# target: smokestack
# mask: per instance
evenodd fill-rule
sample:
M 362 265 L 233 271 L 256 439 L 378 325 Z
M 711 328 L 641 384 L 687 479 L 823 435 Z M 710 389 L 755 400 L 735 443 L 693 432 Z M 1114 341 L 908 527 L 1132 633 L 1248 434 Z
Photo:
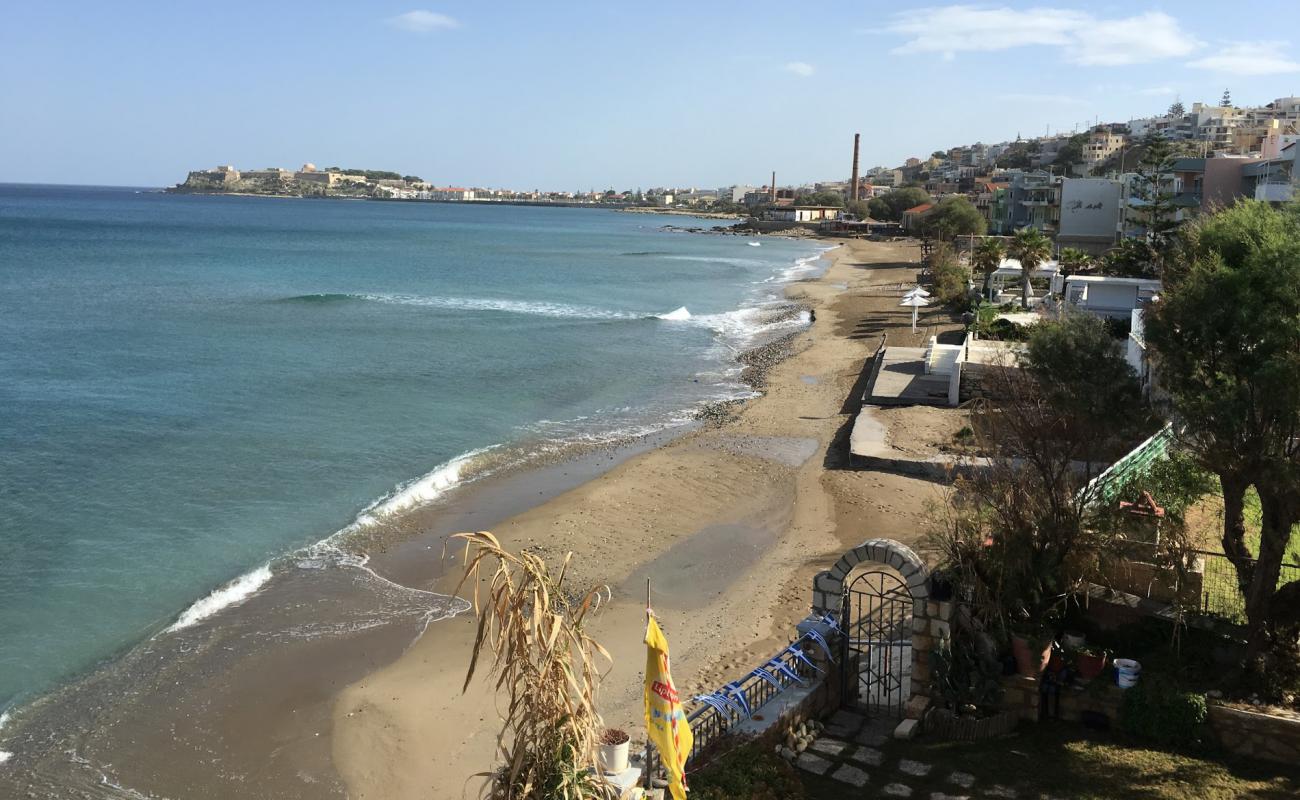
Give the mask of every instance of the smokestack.
M 860 134 L 855 132 L 854 139 L 850 191 L 851 199 L 856 202 L 859 198 L 859 156 Z
M 775 171 L 773 171 L 771 177 L 770 200 L 771 202 L 775 203 L 777 198 L 777 191 L 776 184 Z

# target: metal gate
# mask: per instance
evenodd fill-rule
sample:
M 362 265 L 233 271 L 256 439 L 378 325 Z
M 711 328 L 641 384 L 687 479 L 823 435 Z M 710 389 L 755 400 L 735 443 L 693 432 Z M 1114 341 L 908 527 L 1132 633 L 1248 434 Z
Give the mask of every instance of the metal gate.
M 912 664 L 911 634 L 913 600 L 905 582 L 892 572 L 877 568 L 859 575 L 845 588 L 842 615 L 843 681 L 841 697 L 844 705 L 874 715 L 901 717 L 910 694 L 910 676 Z M 849 667 L 856 663 L 856 670 Z

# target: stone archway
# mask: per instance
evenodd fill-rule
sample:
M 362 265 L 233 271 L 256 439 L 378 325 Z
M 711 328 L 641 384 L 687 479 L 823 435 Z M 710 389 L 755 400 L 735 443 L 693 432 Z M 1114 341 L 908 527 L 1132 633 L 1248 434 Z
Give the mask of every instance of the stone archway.
M 904 713 L 907 720 L 919 720 L 930 704 L 930 653 L 938 639 L 947 637 L 951 603 L 930 603 L 930 571 L 922 560 L 910 547 L 891 539 L 878 538 L 869 540 L 844 553 L 831 568 L 816 575 L 813 582 L 812 617 L 839 616 L 844 605 L 845 581 L 857 566 L 885 565 L 893 569 L 902 577 L 912 601 L 912 619 L 910 693 Z M 905 722 L 898 730 L 910 735 L 916 724 Z

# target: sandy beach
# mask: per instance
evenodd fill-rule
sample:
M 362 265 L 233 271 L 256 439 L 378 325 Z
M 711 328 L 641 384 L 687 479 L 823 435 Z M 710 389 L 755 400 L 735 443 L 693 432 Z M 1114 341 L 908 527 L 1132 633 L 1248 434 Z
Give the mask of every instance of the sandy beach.
M 815 309 L 815 323 L 791 342 L 792 355 L 769 371 L 764 396 L 744 404 L 729 423 L 700 429 L 624 461 L 612 469 L 494 525 L 494 532 L 511 547 L 526 547 L 559 561 L 567 550 L 575 553 L 574 585 L 609 585 L 615 600 L 596 617 L 593 632 L 615 657 L 600 702 L 607 723 L 638 731 L 644 578 L 653 578 L 653 604 L 673 645 L 676 679 L 692 692 L 732 679 L 787 642 L 794 624 L 807 613 L 811 577 L 846 548 L 876 535 L 919 544 L 926 536 L 926 507 L 942 498 L 943 486 L 923 480 L 847 468 L 847 433 L 857 409 L 863 363 L 887 333 L 891 344 L 918 345 L 954 325 L 943 310 L 928 311 L 914 335 L 896 297 L 874 288 L 914 281 L 919 253 L 912 244 L 850 241 L 827 255 L 833 261 L 822 277 L 790 285 L 786 296 Z M 355 798 L 456 798 L 475 795 L 479 773 L 493 766 L 498 700 L 481 679 L 460 693 L 475 621 L 469 614 L 434 625 L 396 661 L 345 688 L 334 703 L 332 741 L 334 767 Z M 896 415 L 897 423 L 939 442 L 960 426 L 959 417 L 937 408 Z M 454 581 L 454 563 L 439 583 Z

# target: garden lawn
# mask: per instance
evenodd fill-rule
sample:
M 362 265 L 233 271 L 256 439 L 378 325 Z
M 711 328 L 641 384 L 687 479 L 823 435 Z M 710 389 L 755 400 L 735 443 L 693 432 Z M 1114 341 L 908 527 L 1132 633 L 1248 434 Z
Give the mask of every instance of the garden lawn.
M 989 798 L 994 787 L 1011 788 L 1020 800 L 1055 798 L 1075 800 L 1163 800 L 1300 797 L 1300 765 L 1288 766 L 1263 762 L 1222 761 L 1208 757 L 1183 755 L 1136 745 L 1116 735 L 1087 731 L 1075 725 L 1044 723 L 1007 737 L 976 743 L 919 741 L 887 743 L 883 748 L 885 757 L 880 767 L 867 770 L 871 779 L 864 789 L 856 789 L 831 780 L 800 772 L 809 800 L 890 797 L 881 790 L 887 784 L 900 781 L 911 787 L 914 800 L 930 800 L 932 792 L 954 797 Z M 904 758 L 933 765 L 925 778 L 908 777 L 890 768 Z M 948 781 L 955 770 L 975 777 L 972 787 L 966 790 Z

